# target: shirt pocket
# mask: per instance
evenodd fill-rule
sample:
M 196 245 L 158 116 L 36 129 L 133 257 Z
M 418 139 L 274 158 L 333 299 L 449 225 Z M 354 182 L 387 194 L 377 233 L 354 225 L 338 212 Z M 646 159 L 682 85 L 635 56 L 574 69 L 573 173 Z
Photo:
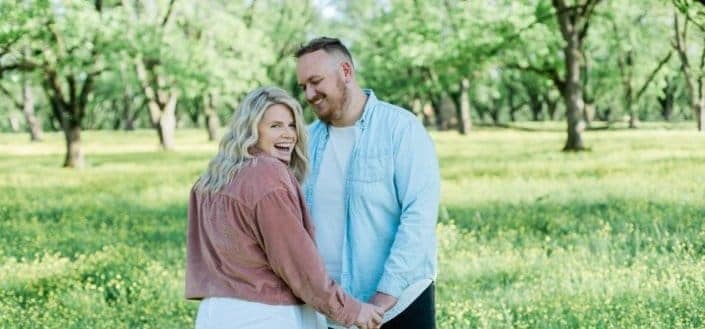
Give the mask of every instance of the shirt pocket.
M 369 183 L 382 181 L 387 174 L 391 172 L 392 164 L 392 158 L 391 154 L 379 154 L 381 155 L 363 156 L 350 160 L 354 161 L 350 164 L 353 169 L 351 173 L 351 180 L 355 182 L 364 182 Z

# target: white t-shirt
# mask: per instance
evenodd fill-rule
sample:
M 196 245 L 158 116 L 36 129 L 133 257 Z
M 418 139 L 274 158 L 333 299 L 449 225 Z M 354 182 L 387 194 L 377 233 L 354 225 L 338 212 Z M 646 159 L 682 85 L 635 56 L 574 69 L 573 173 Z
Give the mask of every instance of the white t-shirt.
M 314 188 L 312 216 L 316 227 L 316 240 L 319 251 L 324 261 L 327 272 L 337 282 L 341 282 L 341 263 L 346 213 L 345 196 L 345 181 L 349 161 L 356 138 L 356 126 L 342 127 L 329 126 L 329 137 L 323 155 L 318 179 Z

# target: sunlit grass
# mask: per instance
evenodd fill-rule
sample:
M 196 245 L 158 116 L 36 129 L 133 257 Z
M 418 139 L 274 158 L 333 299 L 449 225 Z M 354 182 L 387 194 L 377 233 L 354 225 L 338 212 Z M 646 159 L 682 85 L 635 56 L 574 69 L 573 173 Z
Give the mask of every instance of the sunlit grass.
M 705 325 L 705 138 L 687 125 L 648 125 L 642 130 L 598 130 L 585 132 L 589 153 L 560 153 L 565 137 L 560 124 L 519 123 L 519 129 L 479 128 L 468 136 L 433 132 L 442 168 L 442 206 L 438 230 L 440 270 L 437 286 L 438 328 L 699 328 Z M 87 167 L 79 171 L 60 168 L 64 150 L 62 134 L 48 133 L 43 143 L 30 143 L 23 134 L 0 134 L 0 282 L 0 327 L 91 328 L 139 327 L 162 328 L 192 327 L 196 304 L 182 300 L 186 205 L 188 190 L 218 146 L 201 130 L 179 130 L 175 151 L 160 152 L 155 134 L 151 129 L 132 132 L 89 131 L 82 134 Z

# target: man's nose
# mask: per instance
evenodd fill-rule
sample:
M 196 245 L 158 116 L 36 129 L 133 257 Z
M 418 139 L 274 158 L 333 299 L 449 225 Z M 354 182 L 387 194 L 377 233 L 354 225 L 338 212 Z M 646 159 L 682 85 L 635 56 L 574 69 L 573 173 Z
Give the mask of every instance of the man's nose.
M 312 101 L 315 97 L 317 94 L 314 88 L 313 87 L 309 87 L 305 89 L 306 94 L 306 98 L 308 101 Z

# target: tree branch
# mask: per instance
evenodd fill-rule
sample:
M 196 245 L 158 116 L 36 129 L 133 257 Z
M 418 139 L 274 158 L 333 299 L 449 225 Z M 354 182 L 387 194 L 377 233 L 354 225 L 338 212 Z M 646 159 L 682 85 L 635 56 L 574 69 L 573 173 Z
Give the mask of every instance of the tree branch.
M 85 109 L 87 102 L 88 95 L 91 91 L 95 75 L 89 74 L 85 80 L 81 89 L 79 93 L 77 101 L 78 109 L 79 113 L 76 113 L 79 122 L 82 120 L 85 113 Z
M 505 66 L 510 69 L 514 69 L 536 73 L 547 78 L 551 80 L 559 90 L 563 89 L 565 82 L 560 77 L 558 71 L 554 68 L 541 68 L 529 65 L 530 66 L 522 66 L 515 63 L 511 63 Z
M 589 28 L 589 23 L 597 5 L 601 0 L 589 0 L 582 6 L 584 10 L 580 14 L 580 16 L 584 22 L 578 34 L 579 40 L 583 40 L 587 35 Z
M 684 69 L 688 69 L 690 66 L 687 55 L 686 50 L 686 41 L 687 19 L 684 23 L 682 33 L 679 29 L 680 25 L 679 24 L 678 14 L 674 12 L 674 27 L 675 43 L 674 47 L 677 51 L 681 60 L 681 67 Z
M 4 72 L 7 71 L 15 70 L 26 71 L 30 71 L 35 69 L 39 67 L 40 65 L 34 62 L 24 59 L 21 61 L 4 65 L 0 65 L 0 78 L 2 77 Z
M 161 23 L 161 27 L 164 27 L 167 23 L 170 18 L 173 11 L 174 4 L 176 0 L 170 0 L 167 9 L 167 11 Z
M 653 80 L 657 74 L 662 68 L 670 59 L 673 51 L 669 51 L 667 55 L 662 59 L 659 62 L 657 66 L 650 74 L 645 82 L 642 86 L 637 93 L 634 100 L 638 100 L 642 95 L 644 93 L 648 86 Z
M 563 9 L 540 16 L 536 17 L 534 21 L 521 28 L 511 35 L 502 39 L 504 40 L 498 45 L 490 49 L 486 54 L 489 57 L 497 55 L 501 51 L 508 48 L 507 45 L 517 39 L 521 37 L 522 33 L 532 28 L 536 25 L 544 22 L 550 19 L 552 19 L 557 15 L 564 12 L 572 9 L 572 7 L 567 8 L 563 6 Z
M 672 1 L 675 7 L 685 16 L 687 21 L 690 21 L 698 27 L 701 31 L 705 31 L 705 26 L 702 24 L 696 21 L 690 14 L 688 10 L 689 5 L 688 3 L 684 1 L 683 2 L 676 0 Z M 701 3 L 699 4 L 705 5 L 705 0 L 697 0 Z M 698 13 L 701 14 L 702 12 Z
M 23 107 L 23 103 L 17 100 L 16 100 L 12 94 L 4 85 L 0 84 L 0 91 L 8 97 L 16 108 L 21 110 Z
M 21 33 L 20 35 L 19 33 L 9 40 L 6 40 L 0 49 L 0 58 L 6 55 L 11 52 L 11 46 L 19 41 L 21 37 Z
M 243 20 L 245 24 L 248 29 L 251 28 L 253 21 L 254 13 L 257 0 L 253 0 L 245 11 L 244 15 L 243 16 Z

